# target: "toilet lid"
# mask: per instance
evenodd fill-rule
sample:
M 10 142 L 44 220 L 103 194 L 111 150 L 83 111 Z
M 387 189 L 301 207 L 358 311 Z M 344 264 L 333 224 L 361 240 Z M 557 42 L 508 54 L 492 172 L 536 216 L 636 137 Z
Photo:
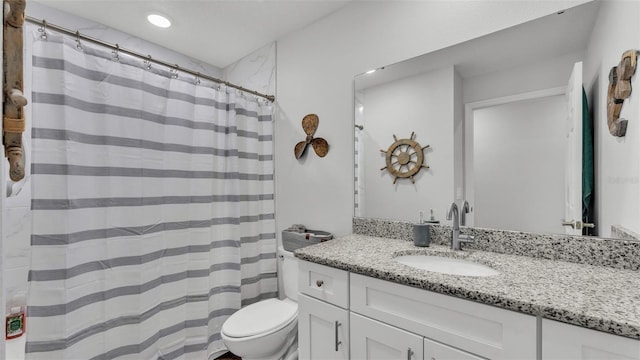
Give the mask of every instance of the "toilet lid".
M 297 315 L 297 304 L 289 301 L 283 301 L 276 299 L 268 299 L 252 304 L 240 309 L 229 317 L 224 323 L 222 327 L 222 332 L 229 337 L 246 337 L 266 333 L 284 326 L 294 319 Z

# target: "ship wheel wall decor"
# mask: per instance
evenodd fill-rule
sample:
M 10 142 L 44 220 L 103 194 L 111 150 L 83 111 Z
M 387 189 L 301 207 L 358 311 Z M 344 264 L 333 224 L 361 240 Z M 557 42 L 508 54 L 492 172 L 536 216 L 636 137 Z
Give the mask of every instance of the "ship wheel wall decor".
M 421 168 L 430 168 L 424 162 L 424 154 L 423 150 L 429 148 L 429 145 L 422 147 L 414 139 L 416 133 L 412 132 L 410 138 L 404 139 L 397 139 L 396 134 L 393 135 L 394 141 L 387 150 L 379 150 L 385 154 L 386 166 L 380 169 L 382 171 L 387 170 L 394 178 L 393 184 L 395 184 L 398 178 L 408 178 L 415 184 L 414 176 L 419 172 Z

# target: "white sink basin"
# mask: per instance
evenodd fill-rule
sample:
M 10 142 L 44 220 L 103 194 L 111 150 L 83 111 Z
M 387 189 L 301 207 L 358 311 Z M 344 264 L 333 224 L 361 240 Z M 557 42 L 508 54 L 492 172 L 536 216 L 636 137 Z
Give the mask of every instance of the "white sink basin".
M 491 276 L 498 275 L 499 272 L 487 266 L 469 261 L 447 257 L 427 255 L 405 255 L 394 258 L 394 260 L 402 264 L 412 267 L 429 271 L 453 275 L 470 276 Z

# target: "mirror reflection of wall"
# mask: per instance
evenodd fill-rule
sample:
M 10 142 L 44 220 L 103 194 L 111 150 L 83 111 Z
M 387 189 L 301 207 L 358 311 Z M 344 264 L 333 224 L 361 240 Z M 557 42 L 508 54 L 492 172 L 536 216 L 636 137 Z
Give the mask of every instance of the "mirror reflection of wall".
M 443 213 L 450 202 L 453 194 L 451 187 L 453 180 L 453 120 L 454 114 L 452 93 L 456 75 L 452 66 L 368 88 L 358 93 L 359 102 L 363 105 L 357 108 L 364 124 L 363 131 L 357 131 L 362 157 L 358 160 L 359 198 L 358 210 L 361 216 L 396 219 L 418 219 L 420 210 L 427 214 L 431 208 L 437 214 Z M 387 171 L 380 170 L 385 166 L 385 154 L 379 150 L 387 150 L 394 141 L 393 134 L 399 139 L 409 138 L 412 132 L 416 134 L 414 139 L 422 146 L 430 145 L 423 152 L 425 156 L 424 162 L 430 167 L 421 169 L 414 177 L 415 184 L 408 179 L 398 179 L 394 185 L 394 176 Z
M 611 226 L 619 225 L 640 234 L 640 200 L 637 181 L 614 181 L 610 179 L 637 179 L 640 165 L 640 130 L 622 139 L 611 138 L 606 129 L 606 106 L 601 98 L 606 92 L 608 69 L 618 63 L 621 54 L 630 48 L 640 48 L 640 31 L 634 31 L 640 21 L 640 4 L 634 2 L 612 1 L 608 2 L 591 2 L 508 29 L 399 63 L 386 66 L 372 74 L 362 74 L 355 77 L 356 123 L 364 126 L 364 130 L 355 130 L 358 137 L 357 176 L 358 205 L 355 216 L 415 221 L 419 210 L 436 209 L 437 220 L 443 220 L 445 211 L 454 200 L 460 204 L 469 194 L 464 185 L 465 179 L 481 176 L 473 185 L 474 211 L 470 217 L 476 226 L 546 233 L 564 233 L 562 226 L 564 201 L 559 192 L 564 185 L 563 180 L 552 180 L 552 175 L 565 176 L 560 164 L 564 157 L 561 147 L 562 132 L 543 131 L 539 126 L 544 122 L 555 123 L 563 97 L 559 95 L 552 104 L 542 105 L 533 100 L 522 102 L 518 107 L 532 106 L 524 116 L 509 113 L 515 109 L 500 108 L 479 110 L 478 128 L 466 129 L 464 109 L 466 104 L 533 92 L 565 88 L 575 62 L 584 62 L 583 78 L 595 124 L 596 168 L 596 235 L 611 237 Z M 426 163 L 432 167 L 416 178 L 416 184 L 406 182 L 393 186 L 391 178 L 379 169 L 385 165 L 380 149 L 386 149 L 393 140 L 391 136 L 408 137 L 412 130 L 416 132 L 418 143 L 432 145 L 432 150 L 425 153 Z M 512 120 L 493 120 L 494 130 L 484 130 L 484 117 L 493 112 L 502 112 Z M 475 140 L 471 149 L 465 147 L 465 137 L 475 134 L 485 136 Z M 629 117 L 637 118 L 639 106 L 637 101 L 626 110 Z M 446 72 L 449 76 L 440 83 L 429 77 Z M 514 159 L 522 159 L 511 166 L 491 167 Z M 530 111 L 542 108 L 554 114 L 534 114 Z M 534 197 L 533 184 L 541 188 L 541 193 Z M 472 161 L 463 152 L 470 152 L 479 158 Z M 528 174 L 519 171 L 519 166 L 535 171 Z M 498 178 L 509 180 L 510 184 L 498 185 Z M 604 168 L 612 169 L 617 176 L 602 172 Z M 543 158 L 547 168 L 543 170 L 538 164 Z M 508 186 L 515 190 L 512 194 L 505 193 Z
M 564 217 L 564 176 L 565 154 L 564 120 L 567 115 L 566 100 L 564 94 L 508 103 L 473 110 L 473 162 L 472 166 L 475 195 L 473 200 L 475 211 L 468 217 L 470 225 L 479 227 L 550 233 L 563 233 L 564 229 L 559 220 Z

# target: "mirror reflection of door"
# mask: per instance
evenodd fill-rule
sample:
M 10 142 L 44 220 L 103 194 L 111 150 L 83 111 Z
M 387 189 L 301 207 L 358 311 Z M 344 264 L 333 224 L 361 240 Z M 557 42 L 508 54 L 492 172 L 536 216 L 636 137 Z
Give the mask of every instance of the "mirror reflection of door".
M 522 231 L 558 233 L 581 235 L 582 205 L 582 120 L 582 61 L 574 65 L 566 88 L 555 88 L 469 104 L 466 106 L 467 118 L 465 125 L 465 147 L 469 150 L 465 154 L 465 190 L 475 209 L 471 217 L 471 224 L 478 227 L 505 228 Z
M 474 209 L 472 216 L 473 226 L 493 228 L 506 228 L 514 230 L 551 233 L 560 233 L 565 231 L 561 223 L 564 216 L 565 197 L 564 192 L 565 177 L 566 127 L 567 105 L 565 94 L 552 91 L 555 95 L 535 95 L 543 97 L 512 99 L 506 102 L 472 109 L 472 131 L 466 131 L 467 145 L 472 147 L 473 159 L 467 169 L 467 180 L 472 179 L 472 183 L 467 185 L 467 194 L 474 196 L 472 202 Z
M 565 100 L 567 108 L 567 114 L 565 120 L 564 134 L 566 139 L 565 160 L 564 214 L 562 222 L 566 234 L 573 235 L 582 235 L 583 207 L 583 190 L 582 186 L 583 178 L 583 122 L 582 85 L 582 73 L 583 69 L 582 62 L 577 62 L 574 66 L 569 79 L 565 95 Z

